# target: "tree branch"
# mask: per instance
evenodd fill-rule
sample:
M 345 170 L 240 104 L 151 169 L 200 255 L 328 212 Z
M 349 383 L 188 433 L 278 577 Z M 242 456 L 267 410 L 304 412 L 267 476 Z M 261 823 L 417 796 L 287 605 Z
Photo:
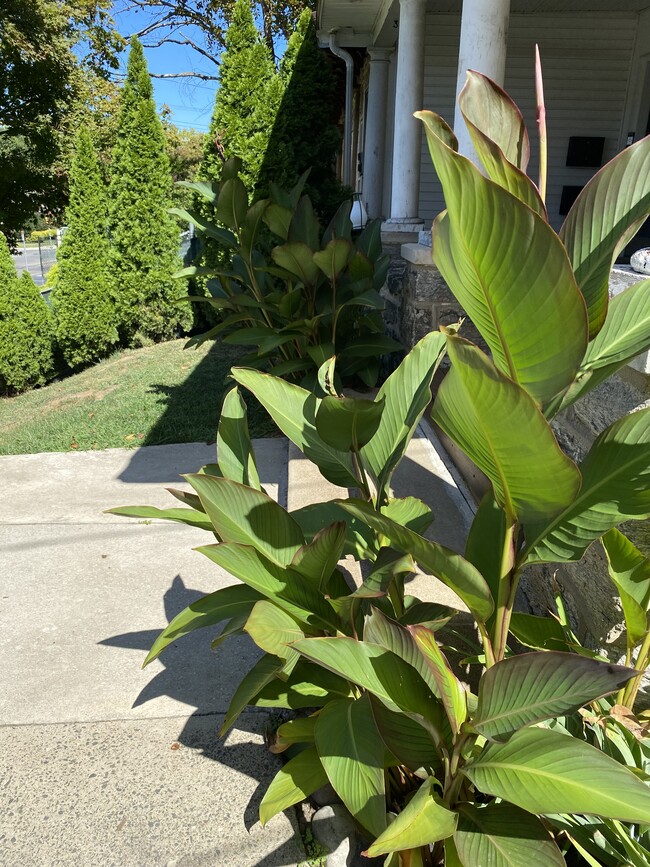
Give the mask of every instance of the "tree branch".
M 160 79 L 166 79 L 179 78 L 192 77 L 207 81 L 219 81 L 219 76 L 196 72 L 197 71 L 185 71 L 187 72 L 171 73 L 150 73 L 150 77 Z

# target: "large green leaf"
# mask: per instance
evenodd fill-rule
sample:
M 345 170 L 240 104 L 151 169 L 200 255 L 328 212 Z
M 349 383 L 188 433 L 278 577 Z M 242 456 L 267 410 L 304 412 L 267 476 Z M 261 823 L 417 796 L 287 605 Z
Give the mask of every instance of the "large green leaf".
M 626 623 L 628 645 L 634 646 L 644 638 L 648 628 L 647 611 L 650 604 L 650 559 L 642 554 L 629 539 L 616 529 L 612 529 L 601 538 L 608 560 L 609 574 L 619 593 Z
M 294 556 L 290 565 L 291 569 L 309 580 L 319 590 L 324 591 L 327 586 L 327 582 L 342 556 L 346 533 L 346 524 L 342 521 L 337 521 L 314 535 L 310 542 L 299 549 Z
M 307 244 L 300 242 L 291 242 L 273 248 L 271 255 L 276 264 L 287 271 L 306 286 L 312 286 L 316 281 L 319 275 L 319 269 L 314 260 L 314 254 Z
M 217 213 L 219 220 L 232 229 L 238 234 L 246 221 L 248 206 L 248 196 L 245 185 L 239 177 L 235 176 L 222 181 L 217 202 Z
M 224 543 L 206 546 L 202 546 L 196 549 L 218 565 L 304 623 L 319 627 L 337 629 L 337 621 L 333 611 L 324 598 L 313 586 L 300 575 L 278 566 L 266 558 L 251 546 L 234 543 Z
M 297 743 L 314 743 L 315 731 L 315 726 L 318 718 L 317 713 L 308 717 L 296 717 L 287 721 L 278 727 L 273 745 L 271 747 L 271 751 L 275 753 L 283 752 L 289 745 Z
M 432 417 L 440 426 L 491 480 L 497 501 L 510 517 L 523 522 L 554 515 L 573 501 L 580 487 L 580 474 L 571 460 L 562 453 L 550 427 L 530 395 L 514 382 L 502 374 L 478 348 L 462 338 L 450 335 L 448 339 L 448 352 L 453 366 L 441 385 L 434 406 Z
M 425 846 L 451 836 L 456 828 L 458 816 L 444 806 L 442 800 L 433 792 L 438 780 L 430 776 L 422 784 L 410 801 L 385 830 L 364 853 L 370 858 L 383 854 Z
M 390 499 L 387 504 L 380 507 L 380 512 L 393 521 L 419 534 L 423 534 L 433 521 L 433 512 L 427 505 L 417 498 L 409 496 L 401 498 Z
M 106 510 L 106 513 L 149 520 L 153 519 L 168 520 L 181 523 L 208 531 L 215 532 L 212 523 L 206 514 L 193 509 L 185 508 L 177 508 L 161 509 L 150 506 L 123 506 Z
M 248 705 L 252 703 L 256 695 L 265 687 L 281 675 L 284 663 L 282 659 L 269 654 L 264 654 L 244 676 L 240 682 L 232 698 L 223 723 L 220 730 L 220 736 L 223 736 L 238 718 Z
M 415 570 L 415 565 L 410 555 L 406 555 L 396 552 L 389 548 L 381 548 L 370 572 L 355 591 L 338 598 L 330 598 L 329 602 L 341 618 L 347 621 L 353 621 L 361 602 L 380 599 L 388 594 L 391 583 L 397 579 L 404 580 L 405 576 L 413 574 Z
M 303 507 L 290 513 L 294 519 L 300 526 L 307 540 L 312 541 L 323 528 L 335 522 L 344 522 L 346 527 L 346 536 L 342 556 L 353 554 L 358 560 L 373 559 L 376 553 L 375 534 L 362 520 L 353 516 L 340 505 L 341 501 L 332 500 L 313 504 Z
M 354 701 L 335 701 L 326 706 L 319 716 L 315 729 L 315 740 L 317 751 L 329 781 L 347 808 L 362 826 L 374 836 L 380 835 L 386 826 L 384 763 L 385 746 L 377 731 L 368 695 Z
M 383 647 L 402 659 L 416 670 L 433 694 L 438 697 L 440 693 L 440 688 L 438 680 L 434 674 L 431 666 L 425 656 L 418 647 L 410 630 L 385 615 L 375 607 L 369 617 L 365 619 L 363 641 Z
M 327 776 L 322 766 L 315 747 L 309 747 L 287 762 L 278 772 L 267 789 L 260 805 L 260 820 L 263 826 L 274 816 L 280 812 L 304 800 L 327 783 Z
M 313 263 L 326 275 L 329 280 L 335 281 L 346 265 L 352 249 L 351 242 L 343 238 L 334 238 L 327 243 L 325 248 L 313 254 Z
M 641 353 L 650 349 L 650 280 L 644 280 L 629 287 L 611 300 L 605 321 L 599 333 L 589 345 L 579 370 L 576 382 L 568 390 L 561 404 L 563 409 L 594 388 Z
M 507 518 L 504 510 L 497 505 L 491 489 L 484 496 L 475 515 L 466 541 L 465 558 L 476 567 L 485 579 L 496 603 L 503 594 L 504 580 L 514 566 L 514 549 L 511 543 L 505 551 L 506 535 L 508 528 Z M 493 617 L 486 623 L 490 628 Z
M 458 733 L 467 716 L 467 702 L 465 690 L 451 669 L 447 660 L 438 645 L 434 633 L 422 626 L 415 625 L 408 627 L 408 631 L 412 635 L 417 647 L 425 659 L 437 684 L 438 691 L 446 711 L 449 722 L 454 733 Z
M 446 339 L 441 332 L 431 332 L 419 341 L 380 388 L 376 401 L 384 400 L 384 408 L 376 434 L 362 450 L 362 458 L 378 485 L 380 495 L 387 491 L 393 471 L 403 455 L 421 417 L 431 399 L 430 384 L 435 371 L 445 351 Z
M 575 501 L 549 524 L 538 524 L 526 529 L 527 545 L 520 562 L 565 562 L 579 560 L 591 543 L 613 527 L 629 519 L 642 519 L 650 517 L 650 409 L 644 409 L 616 421 L 598 437 L 580 467 L 583 480 L 581 490 Z
M 219 464 L 224 476 L 231 480 L 257 489 L 261 489 L 257 468 L 248 430 L 246 406 L 237 388 L 233 388 L 227 393 L 222 405 L 217 434 L 217 453 Z
M 267 653 L 277 656 L 284 661 L 283 673 L 290 673 L 299 659 L 299 654 L 290 646 L 293 642 L 305 638 L 305 633 L 296 620 L 289 614 L 268 600 L 260 600 L 254 606 L 245 626 L 245 630 L 250 636 L 257 646 Z
M 476 150 L 490 178 L 530 207 L 546 221 L 547 216 L 544 204 L 536 187 L 525 171 L 530 157 L 530 145 L 523 117 L 515 104 L 502 88 L 481 73 L 469 69 L 466 82 L 459 96 L 459 105 Z
M 411 717 L 390 710 L 380 701 L 370 694 L 370 699 L 376 726 L 388 750 L 400 763 L 405 765 L 414 771 L 424 768 L 439 772 L 442 768 L 442 761 L 435 741 L 430 732 Z
M 296 709 L 321 707 L 336 699 L 352 697 L 352 687 L 348 681 L 323 668 L 301 659 L 286 678 L 272 680 L 261 689 L 248 703 L 256 707 L 278 707 Z
M 539 616 L 515 612 L 511 615 L 510 626 L 510 631 L 520 643 L 529 648 L 548 650 L 567 650 L 567 640 L 562 626 L 555 617 L 547 616 Z
M 340 451 L 358 450 L 372 439 L 379 426 L 384 405 L 382 400 L 374 401 L 363 399 L 344 397 L 336 397 L 328 395 L 321 401 L 315 420 L 317 431 L 322 440 L 330 446 Z
M 322 441 L 316 430 L 315 422 L 320 402 L 312 393 L 277 377 L 246 368 L 233 368 L 231 374 L 236 381 L 250 390 L 269 413 L 282 432 L 316 465 L 327 480 L 344 487 L 356 487 L 358 481 L 354 472 L 352 457 L 349 453 L 332 448 Z
M 463 772 L 481 792 L 505 799 L 532 813 L 582 813 L 620 819 L 624 821 L 650 823 L 650 788 L 636 778 L 632 772 L 599 750 L 575 738 L 540 728 L 527 728 L 515 733 L 506 744 L 490 744 L 475 761 L 463 768 Z
M 544 720 L 572 713 L 583 705 L 619 689 L 637 673 L 631 668 L 601 662 L 574 654 L 552 651 L 517 655 L 498 662 L 484 673 L 479 683 L 478 706 L 472 718 L 472 725 L 479 733 L 489 739 L 503 740 L 519 729 Z
M 234 542 L 252 546 L 275 564 L 281 566 L 288 566 L 297 550 L 305 543 L 301 529 L 285 510 L 266 494 L 230 480 L 202 474 L 184 476 L 197 493 L 206 512 L 219 536 L 227 542 Z
M 458 808 L 459 816 L 458 826 L 453 838 L 462 867 L 477 867 L 484 864 L 493 867 L 564 867 L 565 861 L 558 847 L 540 821 L 533 815 L 507 803 L 493 803 L 478 807 L 471 804 L 463 804 Z
M 428 112 L 418 112 L 417 116 L 423 119 L 432 158 L 444 192 L 447 211 L 438 216 L 433 225 L 433 258 L 443 277 L 490 347 L 497 367 L 527 390 L 539 403 L 544 404 L 572 382 L 587 346 L 587 317 L 584 303 L 562 244 L 544 219 L 497 184 L 487 178 L 466 158 L 456 153 L 441 140 L 427 121 Z
M 143 663 L 143 667 L 158 657 L 165 648 L 180 638 L 198 629 L 214 625 L 242 614 L 247 615 L 261 596 L 258 592 L 244 585 L 236 585 L 222 588 L 192 603 L 172 619 L 156 639 Z
M 346 637 L 333 638 L 308 638 L 294 644 L 295 649 L 306 657 L 334 673 L 355 683 L 374 694 L 391 710 L 405 712 L 420 718 L 423 722 L 432 716 L 432 707 L 436 705 L 432 693 L 414 669 L 397 656 L 380 646 Z
M 227 249 L 237 249 L 237 241 L 234 235 L 228 230 L 218 226 L 204 219 L 195 212 L 177 208 L 170 208 L 168 212 L 195 226 L 199 233 L 207 236 L 216 240 Z
M 405 552 L 411 554 L 423 569 L 454 590 L 479 620 L 485 621 L 493 611 L 493 600 L 487 584 L 477 569 L 460 555 L 437 543 L 428 540 L 379 513 L 360 501 L 339 501 L 342 508 L 391 540 L 392 545 Z
M 621 248 L 621 240 L 629 241 L 650 211 L 650 137 L 646 137 L 621 152 L 595 175 L 582 190 L 569 212 L 560 231 L 560 237 L 566 248 L 589 311 L 590 335 L 595 336 L 601 328 L 607 313 L 609 276 L 614 260 Z

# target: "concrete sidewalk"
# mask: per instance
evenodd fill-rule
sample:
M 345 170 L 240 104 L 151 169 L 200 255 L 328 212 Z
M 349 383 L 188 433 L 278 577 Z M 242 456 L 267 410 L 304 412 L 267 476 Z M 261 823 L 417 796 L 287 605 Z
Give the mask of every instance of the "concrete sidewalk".
M 190 444 L 126 450 L 0 457 L 3 497 L 0 509 L 2 624 L 0 647 L 3 687 L 0 691 L 0 741 L 3 802 L 0 806 L 0 864 L 10 867 L 81 865 L 85 867 L 156 867 L 160 865 L 274 867 L 297 864 L 305 857 L 291 817 L 282 814 L 262 829 L 257 821 L 258 802 L 280 763 L 262 747 L 267 712 L 246 712 L 223 742 L 216 736 L 233 691 L 258 654 L 247 637 L 231 640 L 214 655 L 210 650 L 210 629 L 182 639 L 143 672 L 140 665 L 154 638 L 172 617 L 201 595 L 233 582 L 230 576 L 191 549 L 207 539 L 203 531 L 159 521 L 140 522 L 103 514 L 104 509 L 122 504 L 174 505 L 164 486 L 183 487 L 179 475 L 214 460 L 213 447 Z M 414 494 L 429 502 L 437 515 L 430 536 L 461 550 L 472 511 L 423 430 L 419 431 L 395 479 L 396 495 Z M 283 438 L 255 441 L 258 464 L 265 488 L 289 509 L 346 492 L 334 488 Z M 436 581 L 423 577 L 415 580 L 417 595 L 453 603 L 457 600 Z

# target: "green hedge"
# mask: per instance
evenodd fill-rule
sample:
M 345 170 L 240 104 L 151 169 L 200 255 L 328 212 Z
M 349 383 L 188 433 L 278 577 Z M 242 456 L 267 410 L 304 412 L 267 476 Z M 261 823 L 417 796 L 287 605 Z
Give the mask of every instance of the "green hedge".
M 38 288 L 27 272 L 18 278 L 5 237 L 0 232 L 0 393 L 5 394 L 17 393 L 45 383 L 54 372 L 53 345 L 53 331 L 50 311 Z

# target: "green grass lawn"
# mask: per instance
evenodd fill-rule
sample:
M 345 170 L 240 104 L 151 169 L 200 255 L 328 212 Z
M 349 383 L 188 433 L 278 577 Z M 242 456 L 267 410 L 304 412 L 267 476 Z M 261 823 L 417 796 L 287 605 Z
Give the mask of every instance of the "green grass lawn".
M 95 366 L 66 379 L 15 397 L 0 399 L 0 454 L 17 454 L 53 451 L 85 450 L 185 442 L 214 442 L 221 403 L 225 393 L 235 383 L 227 379 L 230 368 L 237 363 L 240 349 L 208 343 L 198 349 L 182 350 L 186 340 L 177 340 L 141 349 L 121 351 Z M 249 412 L 249 426 L 253 437 L 277 435 L 277 430 L 265 412 L 253 398 L 246 396 Z

